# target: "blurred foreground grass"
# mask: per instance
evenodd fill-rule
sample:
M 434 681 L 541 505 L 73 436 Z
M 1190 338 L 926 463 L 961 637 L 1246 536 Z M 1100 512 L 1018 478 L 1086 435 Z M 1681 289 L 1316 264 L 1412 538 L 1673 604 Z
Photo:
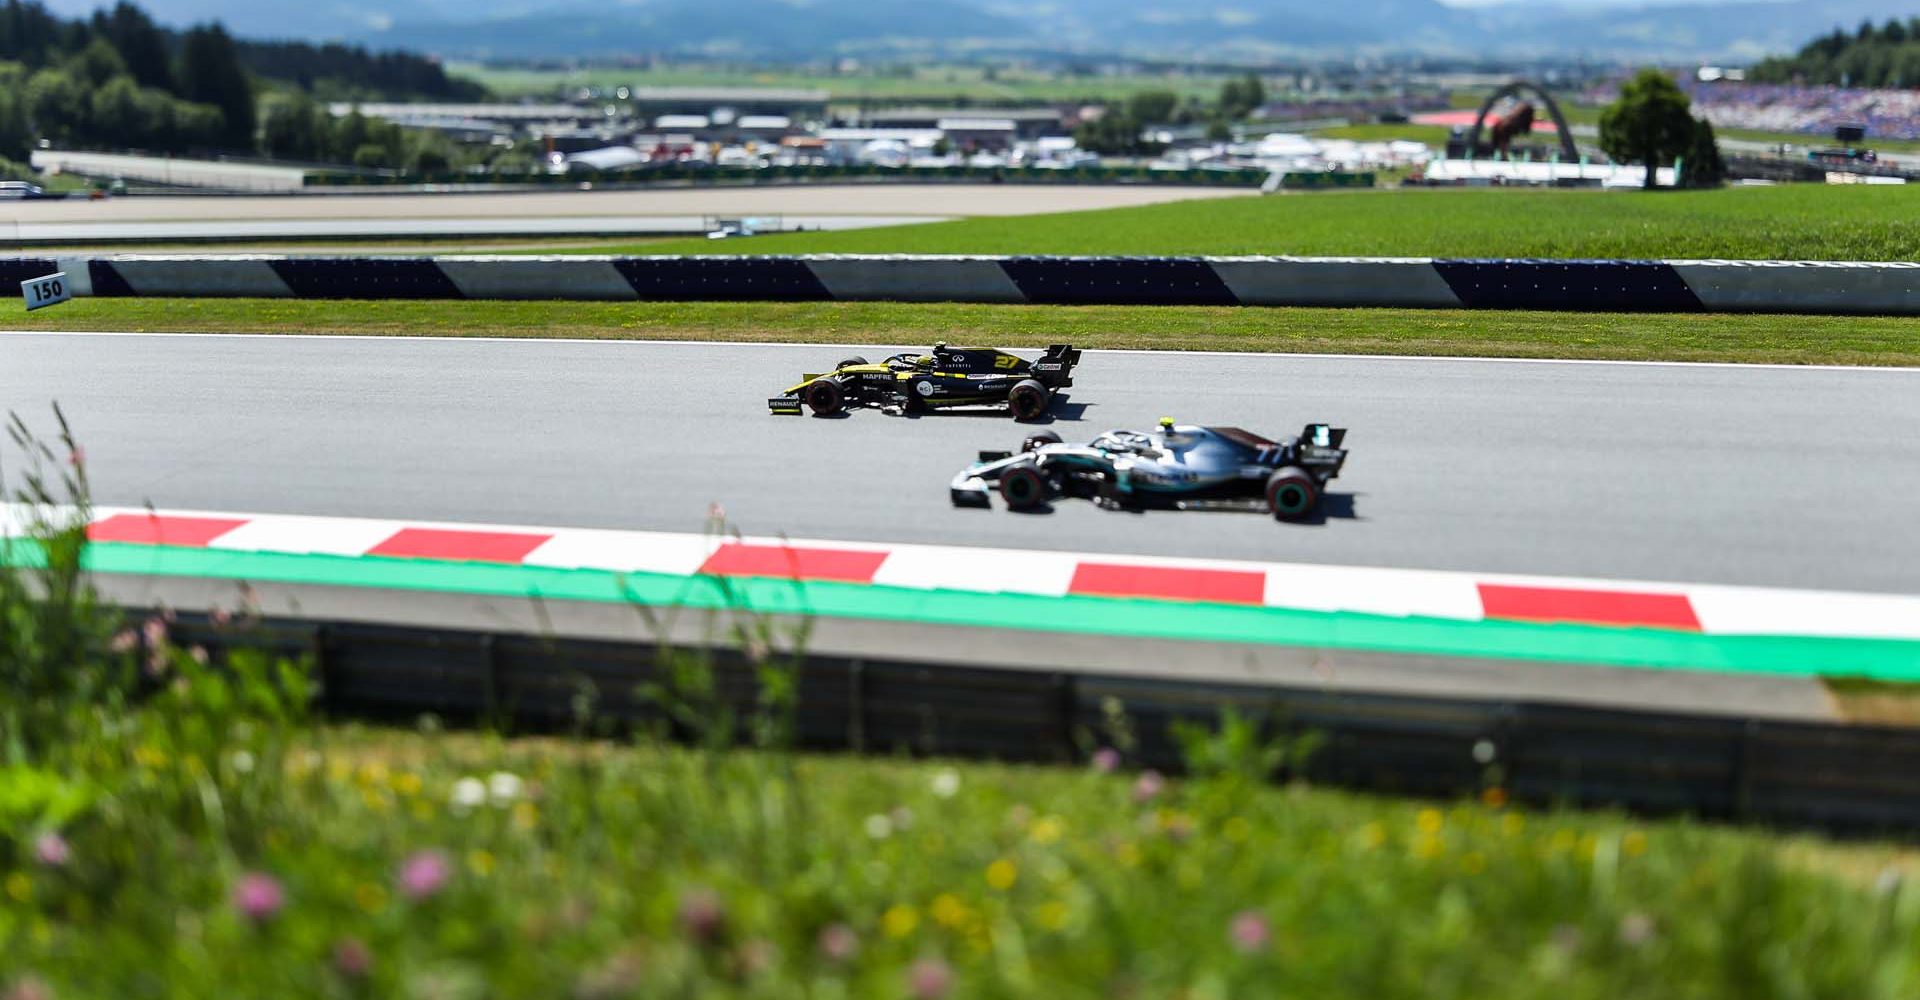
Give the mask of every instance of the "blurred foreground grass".
M 35 779 L 82 791 L 89 805 L 57 825 L 10 824 L 0 931 L 17 981 L 34 976 L 63 996 L 201 996 L 216 983 L 230 995 L 484 997 L 820 996 L 1811 997 L 1901 997 L 1919 990 L 1920 893 L 1904 881 L 1912 860 L 1889 850 L 1595 815 L 1526 813 L 1487 803 L 1419 804 L 1251 782 L 1229 774 L 1164 784 L 1151 775 L 812 756 L 322 727 L 302 730 L 276 752 L 259 745 L 261 725 L 194 743 L 149 716 L 136 739 L 75 750 Z
M 1911 318 L 1718 314 L 1613 314 L 1442 310 L 867 303 L 436 301 L 86 298 L 29 314 L 17 305 L 0 325 L 23 330 L 202 332 L 842 343 L 923 344 L 938 340 L 1027 348 L 1068 341 L 1084 348 L 1200 350 L 1813 364 L 1920 365 L 1920 332 Z

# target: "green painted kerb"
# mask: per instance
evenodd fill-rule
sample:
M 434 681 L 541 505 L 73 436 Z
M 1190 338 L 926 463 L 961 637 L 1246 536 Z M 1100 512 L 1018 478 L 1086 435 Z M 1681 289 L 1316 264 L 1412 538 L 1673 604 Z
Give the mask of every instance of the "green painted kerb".
M 1537 660 L 1651 668 L 1920 681 L 1920 641 L 1762 636 L 1721 636 L 1653 629 L 1385 616 L 1215 604 L 1075 596 L 1047 597 L 771 579 L 723 578 L 405 559 L 264 553 L 100 543 L 89 547 L 89 566 L 98 572 L 182 576 L 299 584 L 379 588 L 719 609 L 1013 629 L 1435 655 Z

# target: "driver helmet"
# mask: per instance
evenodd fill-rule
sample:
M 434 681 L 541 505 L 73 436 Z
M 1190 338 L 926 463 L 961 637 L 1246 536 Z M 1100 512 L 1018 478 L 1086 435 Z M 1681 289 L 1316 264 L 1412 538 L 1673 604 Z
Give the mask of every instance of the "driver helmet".
M 1179 447 L 1193 443 L 1197 438 L 1197 434 L 1191 429 L 1181 429 L 1177 428 L 1173 418 L 1169 416 L 1164 416 L 1159 420 L 1158 429 L 1164 441 L 1171 447 Z

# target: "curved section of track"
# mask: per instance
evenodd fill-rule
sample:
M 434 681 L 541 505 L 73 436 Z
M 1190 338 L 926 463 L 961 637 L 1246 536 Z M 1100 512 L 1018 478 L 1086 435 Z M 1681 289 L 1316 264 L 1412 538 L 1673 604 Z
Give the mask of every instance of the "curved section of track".
M 1859 590 L 1920 592 L 1920 371 L 1370 358 L 1089 352 L 1052 426 L 1067 438 L 1170 416 L 1282 434 L 1317 419 L 1349 427 L 1353 456 L 1320 524 L 1285 526 L 1255 515 L 1187 513 L 1116 514 L 1073 503 L 1041 516 L 950 508 L 945 484 L 978 450 L 1014 447 L 1023 429 L 1000 415 L 894 418 L 870 411 L 835 420 L 768 416 L 765 396 L 859 347 L 354 338 L 0 334 L 0 401 L 29 415 L 58 399 L 86 444 L 100 503 L 696 531 L 716 502 L 742 529 L 761 534 Z

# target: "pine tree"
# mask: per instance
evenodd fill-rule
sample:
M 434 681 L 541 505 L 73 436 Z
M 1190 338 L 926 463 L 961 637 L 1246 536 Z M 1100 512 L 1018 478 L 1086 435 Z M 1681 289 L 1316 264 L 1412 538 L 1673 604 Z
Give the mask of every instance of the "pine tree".
M 228 147 L 253 148 L 256 117 L 252 83 L 240 64 L 234 43 L 223 27 L 216 23 L 193 27 L 184 34 L 179 75 L 179 93 L 188 101 L 212 105 L 220 109 L 224 119 L 221 139 Z

